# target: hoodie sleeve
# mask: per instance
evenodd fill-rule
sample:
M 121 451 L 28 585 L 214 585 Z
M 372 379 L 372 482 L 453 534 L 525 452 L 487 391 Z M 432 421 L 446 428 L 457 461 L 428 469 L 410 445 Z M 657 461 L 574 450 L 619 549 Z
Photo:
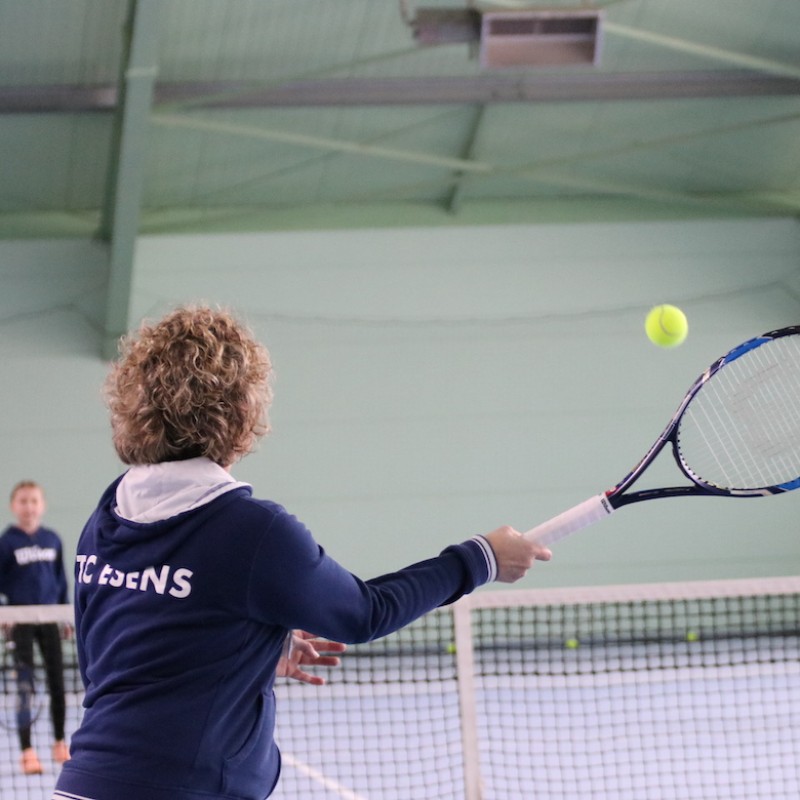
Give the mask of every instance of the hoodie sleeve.
M 389 634 L 437 607 L 454 601 L 494 577 L 494 558 L 488 542 L 480 537 L 446 548 L 439 556 L 413 564 L 398 571 L 365 581 L 352 574 L 325 553 L 302 524 L 285 512 L 278 516 L 261 540 L 253 562 L 248 593 L 249 612 L 254 618 L 291 629 L 298 628 L 341 642 L 352 643 L 369 641 Z

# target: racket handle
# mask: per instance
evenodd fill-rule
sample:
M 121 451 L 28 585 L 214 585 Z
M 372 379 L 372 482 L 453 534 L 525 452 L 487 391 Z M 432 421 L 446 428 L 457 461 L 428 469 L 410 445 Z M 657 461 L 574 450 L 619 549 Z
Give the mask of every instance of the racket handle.
M 548 545 L 603 519 L 615 511 L 604 493 L 589 499 L 524 533 L 525 538 L 541 544 Z

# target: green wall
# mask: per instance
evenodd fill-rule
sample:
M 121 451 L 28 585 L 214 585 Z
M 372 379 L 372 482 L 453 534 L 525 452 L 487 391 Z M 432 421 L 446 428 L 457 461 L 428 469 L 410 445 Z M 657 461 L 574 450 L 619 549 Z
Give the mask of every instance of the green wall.
M 250 322 L 272 351 L 276 372 L 273 432 L 234 472 L 254 484 L 257 494 L 279 500 L 306 522 L 327 550 L 365 578 L 427 556 L 456 540 L 508 523 L 524 530 L 617 482 L 633 465 L 663 427 L 692 380 L 713 360 L 739 341 L 769 329 L 800 322 L 800 228 L 794 220 L 728 221 L 375 230 L 139 238 L 131 316 L 156 316 L 178 302 L 207 301 L 231 306 Z M 110 446 L 100 388 L 107 368 L 100 356 L 105 281 L 104 252 L 98 244 L 76 240 L 0 242 L 0 336 L 3 463 L 1 489 L 26 476 L 42 481 L 49 495 L 48 522 L 61 532 L 70 550 L 101 489 L 121 470 Z M 578 585 L 792 574 L 800 568 L 796 529 L 800 495 L 766 500 L 689 499 L 662 501 L 628 509 L 557 546 L 555 561 L 535 568 L 525 585 Z M 658 350 L 645 339 L 642 326 L 647 309 L 660 301 L 680 304 L 690 318 L 690 339 L 677 351 Z

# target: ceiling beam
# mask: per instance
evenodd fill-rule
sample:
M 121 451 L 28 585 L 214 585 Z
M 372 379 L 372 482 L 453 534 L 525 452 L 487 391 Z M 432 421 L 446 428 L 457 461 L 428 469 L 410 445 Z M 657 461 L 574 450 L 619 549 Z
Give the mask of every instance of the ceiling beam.
M 470 129 L 462 155 L 463 159 L 470 160 L 474 158 L 477 142 L 485 112 L 485 106 L 481 105 L 476 108 Z M 463 198 L 465 173 L 462 169 L 454 172 L 453 181 L 445 206 L 449 213 L 454 214 L 458 212 Z
M 107 179 L 106 196 L 98 237 L 109 245 L 109 275 L 104 326 L 103 354 L 107 359 L 115 356 L 117 340 L 129 329 L 134 250 L 138 231 L 147 135 L 156 73 L 160 6 L 160 0 L 129 0 L 129 14 L 125 28 L 119 92 Z
M 179 111 L 182 103 L 189 103 L 193 109 L 212 108 L 241 108 L 471 104 L 636 101 L 727 97 L 800 95 L 800 77 L 769 75 L 750 70 L 716 71 L 704 72 L 622 73 L 582 73 L 541 76 L 513 75 L 449 76 L 423 78 L 355 78 L 294 81 L 264 85 L 245 82 L 202 82 L 156 83 L 152 88 L 154 106 L 167 105 L 170 111 Z M 0 114 L 25 113 L 71 113 L 110 112 L 117 108 L 119 93 L 116 86 L 103 84 L 86 86 L 68 85 L 0 86 Z
M 316 136 L 260 126 L 230 123 L 193 114 L 167 114 L 154 112 L 151 117 L 151 124 L 168 128 L 185 129 L 254 140 L 278 142 L 306 149 L 417 164 L 459 172 L 484 173 L 492 171 L 492 165 L 467 159 L 449 157 L 425 152 L 404 150 L 350 140 Z
M 610 34 L 650 44 L 716 61 L 767 74 L 792 78 L 800 78 L 800 68 L 796 65 L 753 56 L 749 54 L 725 49 L 676 37 L 669 36 L 605 21 L 603 25 L 603 31 Z
M 584 73 L 540 75 L 522 74 L 492 74 L 465 76 L 431 76 L 423 78 L 359 78 L 323 79 L 252 85 L 229 83 L 161 84 L 156 87 L 155 105 L 168 104 L 171 111 L 179 111 L 181 102 L 191 102 L 193 108 L 231 108 L 416 105 L 563 102 L 698 98 L 730 96 L 800 95 L 800 77 L 773 76 L 745 70 L 708 72 L 612 73 Z
M 542 171 L 572 165 L 581 161 L 594 160 L 637 150 L 676 146 L 684 142 L 715 134 L 737 132 L 767 125 L 774 125 L 797 120 L 800 114 L 796 113 L 767 117 L 661 137 L 656 139 L 627 143 L 623 147 L 607 150 L 582 152 L 553 160 L 537 161 L 528 165 L 516 163 L 511 165 L 477 160 L 473 157 L 474 140 L 482 120 L 482 114 L 477 117 L 474 130 L 468 141 L 469 157 L 449 157 L 433 153 L 390 148 L 358 141 L 315 136 L 261 126 L 232 123 L 197 114 L 168 114 L 155 111 L 151 117 L 152 124 L 161 127 L 199 131 L 217 135 L 284 143 L 298 148 L 321 151 L 327 154 L 344 154 L 427 166 L 451 172 L 456 176 L 447 178 L 447 185 L 451 187 L 468 174 L 473 179 L 481 177 L 493 178 L 502 175 L 535 182 L 552 182 L 553 178 L 544 178 Z M 642 197 L 651 198 L 652 190 L 644 186 Z M 630 194 L 630 186 L 624 190 Z

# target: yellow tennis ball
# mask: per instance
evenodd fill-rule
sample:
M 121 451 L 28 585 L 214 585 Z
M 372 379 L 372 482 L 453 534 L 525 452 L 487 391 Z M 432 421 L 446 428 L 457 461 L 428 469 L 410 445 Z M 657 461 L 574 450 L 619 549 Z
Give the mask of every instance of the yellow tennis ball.
M 648 338 L 656 345 L 665 348 L 670 348 L 680 345 L 686 338 L 688 334 L 688 321 L 682 310 L 673 305 L 663 304 L 655 307 L 648 313 L 645 324 L 645 328 Z
M 450 642 L 446 646 L 446 650 L 447 654 L 453 655 L 456 654 L 457 650 L 455 643 Z
M 699 635 L 697 632 L 689 630 L 686 634 L 686 642 L 695 642 L 699 640 Z
M 568 638 L 564 643 L 565 648 L 570 649 L 577 649 L 580 644 L 579 640 L 575 638 Z

